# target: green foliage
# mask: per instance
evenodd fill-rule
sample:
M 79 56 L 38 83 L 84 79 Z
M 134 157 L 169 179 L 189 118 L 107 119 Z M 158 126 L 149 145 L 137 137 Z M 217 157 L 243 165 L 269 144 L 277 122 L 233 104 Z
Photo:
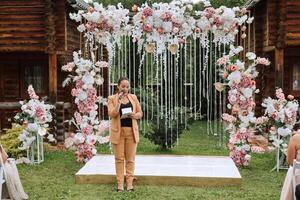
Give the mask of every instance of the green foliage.
M 21 144 L 18 137 L 22 132 L 24 128 L 24 127 L 17 124 L 12 124 L 12 128 L 11 129 L 7 129 L 5 134 L 1 136 L 1 140 L 0 140 L 3 147 L 9 156 L 10 157 L 18 158 L 24 155 L 23 151 L 22 151 L 18 148 L 20 145 Z
M 170 111 L 168 111 L 165 106 L 161 106 L 161 102 L 157 102 L 157 94 L 148 92 L 142 89 L 136 89 L 136 95 L 139 97 L 142 108 L 145 108 L 147 103 L 147 108 L 148 114 L 144 109 L 144 120 L 140 124 L 141 130 L 141 134 L 155 144 L 160 146 L 163 150 L 164 149 L 172 148 L 186 127 L 184 121 L 180 121 L 179 117 L 180 113 L 183 113 L 185 108 L 175 107 L 172 113 L 166 113 Z M 190 110 L 186 108 L 187 110 L 187 114 L 185 117 L 189 125 L 192 121 L 191 120 Z M 151 120 L 146 121 L 145 116 L 150 116 L 150 112 L 152 116 Z M 172 120 L 167 119 L 172 115 Z

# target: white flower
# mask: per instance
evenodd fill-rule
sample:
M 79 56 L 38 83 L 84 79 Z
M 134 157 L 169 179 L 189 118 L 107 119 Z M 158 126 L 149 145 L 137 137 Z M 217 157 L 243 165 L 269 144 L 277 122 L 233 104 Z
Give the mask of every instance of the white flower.
M 251 155 L 247 154 L 246 156 L 245 154 L 245 160 L 250 161 L 251 159 Z
M 233 45 L 230 45 L 230 49 L 229 56 L 231 56 L 231 57 L 238 54 L 242 51 L 243 51 L 243 47 L 242 46 L 238 46 L 236 49 Z
M 92 149 L 92 154 L 95 155 L 96 155 L 97 151 L 97 149 L 95 148 Z
M 78 26 L 77 29 L 79 32 L 84 32 L 86 29 L 84 25 L 85 24 L 82 24 Z
M 82 80 L 86 85 L 90 85 L 94 84 L 94 79 L 92 75 L 90 74 L 85 74 L 82 79 Z
M 253 93 L 253 90 L 250 88 L 244 88 L 246 89 L 242 89 L 242 92 L 245 97 L 248 98 L 252 97 Z
M 45 128 L 43 127 L 39 127 L 38 130 L 38 134 L 41 136 L 45 136 L 47 132 Z
M 246 22 L 249 24 L 251 24 L 253 22 L 254 18 L 255 17 L 252 17 L 248 18 Z
M 88 13 L 81 15 L 84 16 L 87 21 L 95 22 L 95 23 L 99 22 L 100 17 L 101 17 L 99 12 L 95 12 L 91 13 Z
M 81 90 L 80 89 L 77 96 L 80 101 L 83 101 L 87 99 L 87 93 L 85 91 Z
M 53 134 L 49 134 L 47 138 L 49 141 L 50 142 L 55 142 L 56 140 L 53 136 Z
M 74 143 L 77 144 L 75 145 L 80 144 L 85 142 L 85 139 L 81 133 L 77 133 L 74 137 Z
M 233 82 L 238 83 L 239 83 L 241 79 L 241 75 L 240 71 L 235 71 L 229 75 L 227 79 L 229 80 L 229 83 L 227 84 L 231 85 Z
M 283 128 L 281 127 L 279 128 L 278 129 L 278 134 L 284 137 L 285 137 L 291 134 L 291 130 L 287 128 Z
M 255 60 L 256 58 L 256 54 L 251 52 L 247 52 L 246 55 L 246 57 L 250 60 Z
M 30 132 L 37 132 L 39 128 L 38 124 L 34 123 L 29 123 L 26 128 L 27 131 Z

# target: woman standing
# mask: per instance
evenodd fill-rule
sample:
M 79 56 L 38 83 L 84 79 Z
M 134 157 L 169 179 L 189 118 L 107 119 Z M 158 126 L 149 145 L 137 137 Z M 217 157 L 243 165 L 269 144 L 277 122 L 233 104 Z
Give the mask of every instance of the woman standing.
M 300 136 L 299 129 L 292 137 L 289 143 L 288 147 L 287 160 L 290 167 L 288 170 L 284 183 L 281 193 L 281 195 L 280 200 L 292 200 L 293 198 L 292 187 L 293 167 L 292 167 L 294 159 L 295 159 L 298 161 L 300 161 Z M 297 170 L 296 173 L 296 184 L 299 184 L 300 182 L 300 171 Z
M 137 144 L 139 141 L 139 132 L 138 127 L 137 120 L 142 118 L 143 115 L 140 104 L 135 94 L 129 94 L 129 78 L 123 77 L 119 79 L 117 87 L 118 87 L 118 93 L 114 95 L 108 97 L 108 114 L 111 118 L 111 129 L 110 140 L 113 145 L 113 150 L 115 158 L 116 175 L 117 179 L 118 186 L 117 191 L 121 193 L 124 189 L 124 163 L 126 170 L 126 185 L 128 191 L 133 191 L 133 184 L 135 164 L 135 159 Z

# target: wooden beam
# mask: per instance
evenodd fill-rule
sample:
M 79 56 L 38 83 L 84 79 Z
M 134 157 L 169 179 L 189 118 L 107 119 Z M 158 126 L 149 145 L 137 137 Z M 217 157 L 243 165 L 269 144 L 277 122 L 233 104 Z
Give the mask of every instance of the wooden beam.
M 51 103 L 54 104 L 56 103 L 57 97 L 57 54 L 55 53 L 51 54 L 49 54 L 49 88 L 49 98 Z
M 270 52 L 275 50 L 275 46 L 267 46 L 263 48 L 263 51 L 266 52 Z
M 275 86 L 278 87 L 283 88 L 283 80 L 284 74 L 283 76 L 284 68 L 284 49 L 280 49 L 276 48 L 275 51 Z

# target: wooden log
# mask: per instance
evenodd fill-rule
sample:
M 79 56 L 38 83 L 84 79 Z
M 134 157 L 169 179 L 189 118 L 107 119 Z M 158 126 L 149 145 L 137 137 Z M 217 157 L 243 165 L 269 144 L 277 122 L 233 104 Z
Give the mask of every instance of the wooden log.
M 49 54 L 49 92 L 50 102 L 53 104 L 55 104 L 57 97 L 57 54 L 55 53 L 51 54 Z
M 280 49 L 276 48 L 275 51 L 275 76 L 276 74 L 275 86 L 278 87 L 283 88 L 283 80 L 284 64 L 284 49 Z

